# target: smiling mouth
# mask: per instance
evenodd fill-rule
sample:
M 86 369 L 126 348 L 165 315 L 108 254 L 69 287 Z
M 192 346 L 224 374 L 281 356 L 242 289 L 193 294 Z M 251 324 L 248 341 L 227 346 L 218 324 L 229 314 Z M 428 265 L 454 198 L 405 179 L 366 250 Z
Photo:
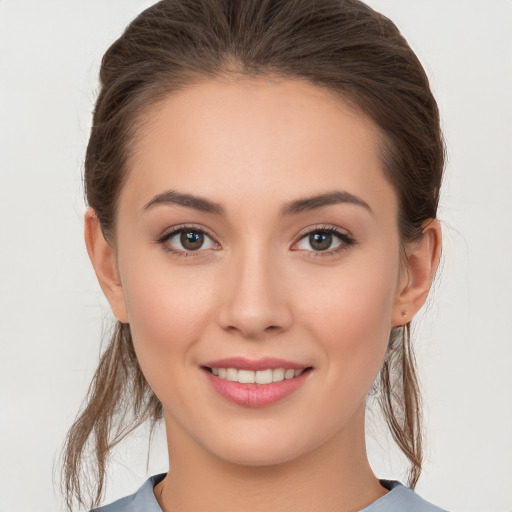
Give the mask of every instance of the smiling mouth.
M 305 372 L 311 370 L 311 367 L 300 369 L 292 369 L 278 368 L 253 371 L 253 370 L 230 368 L 203 367 L 208 371 L 220 379 L 243 384 L 259 384 L 264 385 L 293 379 L 299 376 Z

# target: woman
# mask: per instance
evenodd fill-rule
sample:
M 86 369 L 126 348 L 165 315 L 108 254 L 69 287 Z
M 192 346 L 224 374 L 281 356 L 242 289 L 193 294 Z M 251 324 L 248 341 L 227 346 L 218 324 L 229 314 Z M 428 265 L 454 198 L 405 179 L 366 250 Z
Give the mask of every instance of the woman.
M 392 434 L 411 464 L 408 486 L 413 489 L 421 472 L 421 408 L 409 330 L 411 320 L 424 303 L 440 257 L 441 231 L 436 215 L 444 156 L 437 106 L 420 63 L 392 22 L 357 1 L 168 0 L 144 10 L 105 54 L 100 74 L 101 82 L 86 158 L 85 183 L 89 206 L 84 220 L 88 256 L 119 324 L 95 374 L 87 405 L 69 432 L 65 462 L 65 480 L 69 506 L 74 496 L 83 503 L 80 473 L 87 448 L 94 446 L 98 484 L 93 505 L 101 499 L 107 456 L 112 446 L 142 422 L 164 419 L 169 450 L 170 471 L 149 480 L 137 493 L 102 509 L 106 512 L 140 510 L 187 511 L 206 510 L 439 511 L 401 483 L 376 479 L 367 460 L 364 433 L 367 393 L 377 392 Z

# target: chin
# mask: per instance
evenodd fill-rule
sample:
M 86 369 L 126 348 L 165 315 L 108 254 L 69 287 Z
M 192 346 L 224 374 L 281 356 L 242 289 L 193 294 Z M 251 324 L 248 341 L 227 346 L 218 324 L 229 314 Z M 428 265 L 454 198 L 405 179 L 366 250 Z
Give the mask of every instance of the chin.
M 285 464 L 290 462 L 298 457 L 297 451 L 290 449 L 287 450 L 280 447 L 266 446 L 264 450 L 260 447 L 252 449 L 232 447 L 226 452 L 216 454 L 218 457 L 226 462 L 237 465 L 249 467 L 264 467 L 275 466 Z
M 243 436 L 237 436 L 229 435 L 224 437 L 221 442 L 211 444 L 210 452 L 226 462 L 242 466 L 253 467 L 263 467 L 274 466 L 288 463 L 319 447 L 322 442 L 314 443 L 311 438 L 304 435 L 295 435 L 286 429 L 280 429 L 280 433 L 270 432 L 263 433 L 247 430 Z M 310 439 L 306 445 L 298 440 Z

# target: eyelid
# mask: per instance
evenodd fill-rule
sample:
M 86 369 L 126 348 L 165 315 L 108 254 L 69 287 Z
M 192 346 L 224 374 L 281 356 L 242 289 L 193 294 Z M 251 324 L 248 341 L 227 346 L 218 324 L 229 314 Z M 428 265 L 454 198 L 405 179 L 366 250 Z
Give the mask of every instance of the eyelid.
M 315 257 L 331 256 L 348 248 L 356 244 L 356 241 L 351 234 L 351 233 L 346 230 L 334 225 L 324 225 L 310 226 L 300 231 L 296 236 L 295 242 L 292 245 L 291 250 L 296 251 L 302 251 L 310 254 L 310 256 Z M 328 249 L 324 251 L 310 251 L 303 249 L 292 249 L 296 245 L 306 237 L 317 232 L 327 232 L 333 234 L 339 238 L 341 242 L 338 246 L 333 249 Z
M 330 232 L 351 238 L 353 238 L 349 231 L 338 226 L 331 224 L 317 224 L 319 225 L 314 225 L 304 228 L 294 237 L 298 240 L 314 232 L 321 231 L 325 231 Z
M 156 243 L 163 246 L 164 250 L 182 256 L 192 257 L 200 255 L 206 251 L 210 251 L 212 249 L 199 249 L 195 251 L 191 251 L 175 249 L 165 245 L 168 240 L 178 233 L 188 230 L 204 234 L 206 236 L 211 239 L 216 246 L 214 250 L 217 250 L 221 247 L 216 238 L 208 229 L 203 226 L 192 223 L 185 223 L 183 224 L 175 225 L 165 230 L 164 233 L 157 238 Z
M 296 236 L 291 248 L 292 251 L 300 251 L 310 253 L 314 257 L 329 256 L 347 249 L 357 242 L 348 231 L 335 225 L 331 225 L 321 224 L 323 225 L 310 226 L 300 231 Z M 165 245 L 169 239 L 178 233 L 188 230 L 202 233 L 212 240 L 216 246 L 214 250 L 221 249 L 221 246 L 214 235 L 204 226 L 193 223 L 185 223 L 173 226 L 163 232 L 155 242 L 165 247 L 164 250 L 181 256 L 185 256 L 189 257 L 198 256 L 213 249 L 199 249 L 195 251 L 191 251 L 175 249 Z M 319 251 L 300 249 L 293 249 L 301 240 L 315 232 L 327 232 L 333 234 L 339 238 L 341 242 L 337 247 L 323 251 Z

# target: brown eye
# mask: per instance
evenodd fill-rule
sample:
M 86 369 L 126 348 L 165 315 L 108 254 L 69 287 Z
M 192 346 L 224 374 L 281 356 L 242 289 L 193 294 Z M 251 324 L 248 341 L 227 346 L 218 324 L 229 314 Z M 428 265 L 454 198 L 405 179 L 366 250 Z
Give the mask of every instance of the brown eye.
M 312 249 L 316 251 L 324 251 L 330 248 L 333 242 L 333 238 L 332 233 L 319 231 L 320 232 L 314 232 L 309 235 L 309 243 Z
M 183 231 L 180 235 L 180 242 L 182 246 L 185 250 L 194 251 L 199 249 L 203 246 L 204 242 L 204 234 L 200 232 L 194 231 Z
M 292 250 L 300 250 L 319 255 L 322 253 L 327 256 L 354 245 L 355 241 L 352 237 L 338 229 L 339 228 L 321 228 L 313 230 L 305 234 L 293 245 Z
M 163 236 L 159 241 L 166 250 L 179 254 L 186 255 L 186 253 L 197 252 L 210 249 L 215 249 L 219 248 L 218 244 L 206 233 L 199 229 L 186 228 L 178 229 L 169 234 Z

